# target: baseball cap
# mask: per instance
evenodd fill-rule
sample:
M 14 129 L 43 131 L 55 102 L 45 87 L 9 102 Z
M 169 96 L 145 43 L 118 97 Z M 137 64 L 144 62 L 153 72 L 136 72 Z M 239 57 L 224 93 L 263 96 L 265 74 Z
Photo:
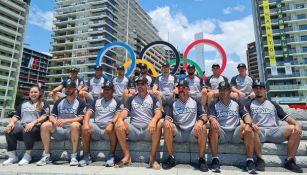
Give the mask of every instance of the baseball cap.
M 68 79 L 65 84 L 65 88 L 70 88 L 68 87 L 76 88 L 76 86 L 77 86 L 75 82 L 70 79 Z
M 105 81 L 102 86 L 101 88 L 113 88 L 114 86 L 112 82 L 110 81 Z
M 195 65 L 192 65 L 190 64 L 189 63 L 188 68 L 192 68 L 195 69 Z
M 221 68 L 220 67 L 220 65 L 215 63 L 215 64 L 212 65 L 212 68 L 217 67 Z
M 78 72 L 78 69 L 75 67 L 71 67 L 69 70 L 69 72 L 75 71 Z
M 162 67 L 169 67 L 169 63 L 167 62 L 165 63 L 164 64 L 163 62 Z
M 241 64 L 238 64 L 237 68 L 242 68 L 240 67 L 245 68 L 246 68 L 246 65 L 243 63 L 239 63 Z
M 96 66 L 95 69 L 96 70 L 100 69 L 103 70 L 103 67 L 101 66 Z
M 137 82 L 141 81 L 147 83 L 148 81 L 148 79 L 144 76 L 140 76 L 136 78 L 135 82 Z
M 252 88 L 259 87 L 264 87 L 265 89 L 265 84 L 263 82 L 257 81 L 253 83 Z
M 189 83 L 185 80 L 180 80 L 177 85 L 177 87 L 182 86 L 189 87 Z
M 143 63 L 141 63 L 137 66 L 140 68 L 147 68 L 147 65 Z
M 118 67 L 117 65 L 117 70 L 125 70 L 125 67 L 123 65 L 119 65 Z
M 231 88 L 230 84 L 226 81 L 222 81 L 224 82 L 220 82 L 218 86 L 218 89 L 226 88 L 229 89 Z

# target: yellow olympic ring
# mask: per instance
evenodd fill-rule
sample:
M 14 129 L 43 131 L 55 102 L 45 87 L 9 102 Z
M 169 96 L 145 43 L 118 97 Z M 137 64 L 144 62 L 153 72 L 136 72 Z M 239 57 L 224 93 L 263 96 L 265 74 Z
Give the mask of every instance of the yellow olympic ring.
M 156 71 L 154 67 L 149 61 L 140 59 L 136 59 L 136 63 L 141 63 L 146 64 L 149 69 L 151 70 L 153 76 L 156 77 L 158 76 L 158 72 Z M 126 68 L 132 63 L 132 62 L 133 61 L 129 60 L 122 65 Z

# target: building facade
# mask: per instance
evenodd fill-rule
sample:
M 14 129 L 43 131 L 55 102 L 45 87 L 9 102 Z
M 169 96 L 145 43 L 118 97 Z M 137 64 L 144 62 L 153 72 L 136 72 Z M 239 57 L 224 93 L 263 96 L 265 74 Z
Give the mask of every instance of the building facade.
M 39 83 L 44 91 L 46 88 L 48 63 L 51 58 L 51 55 L 50 55 L 36 51 L 33 50 L 25 47 L 23 51 L 22 61 L 20 69 L 19 80 L 18 89 L 22 90 L 24 96 L 28 96 L 30 88 L 34 85 L 39 85 Z
M 61 0 L 56 0 L 55 18 L 52 37 L 53 39 L 52 48 L 52 57 L 49 68 L 48 83 L 49 90 L 57 86 L 63 77 L 68 75 L 68 69 L 72 66 L 77 67 L 80 71 L 79 75 L 86 79 L 94 74 L 95 61 L 98 51 L 105 45 L 112 42 L 119 41 L 127 43 L 132 47 L 136 54 L 140 53 L 144 46 L 153 41 L 161 40 L 156 29 L 151 23 L 151 19 L 142 8 L 137 0 Z M 105 73 L 111 75 L 115 74 L 114 66 L 118 64 L 122 64 L 125 60 L 130 58 L 130 54 L 126 54 L 126 50 L 122 48 L 116 47 L 106 53 L 103 59 L 103 65 Z M 146 54 L 145 59 L 158 67 L 162 63 L 163 59 L 161 56 L 162 51 L 151 49 Z
M 307 4 L 306 0 L 252 0 L 256 43 L 259 74 L 260 79 L 267 84 L 270 98 L 281 103 L 292 104 L 306 104 L 307 90 Z
M 255 42 L 254 42 L 247 44 L 247 49 L 246 53 L 247 57 L 247 63 L 249 75 L 253 76 L 254 77 L 259 80 L 259 73 L 257 61 L 257 57 L 256 46 Z
M 14 110 L 15 98 L 17 91 L 18 81 L 21 61 L 27 21 L 29 10 L 30 0 L 2 0 L 0 3 L 0 103 L 1 117 L 5 117 L 4 116 L 7 110 Z

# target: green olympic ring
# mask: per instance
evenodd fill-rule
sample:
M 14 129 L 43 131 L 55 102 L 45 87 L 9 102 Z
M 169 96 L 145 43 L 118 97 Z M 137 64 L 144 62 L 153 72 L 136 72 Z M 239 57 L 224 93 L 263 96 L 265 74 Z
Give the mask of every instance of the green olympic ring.
M 185 62 L 189 64 L 194 65 L 197 71 L 200 76 L 203 76 L 203 74 L 202 70 L 198 64 L 192 60 L 190 59 L 180 58 L 180 63 L 184 63 Z M 176 61 L 176 59 L 171 59 L 169 62 L 170 67 L 171 65 L 175 65 Z

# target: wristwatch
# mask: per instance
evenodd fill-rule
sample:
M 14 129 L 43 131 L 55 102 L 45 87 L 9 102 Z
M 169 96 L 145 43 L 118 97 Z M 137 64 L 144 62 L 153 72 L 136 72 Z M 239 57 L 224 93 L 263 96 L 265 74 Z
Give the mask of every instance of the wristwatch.
M 253 124 L 253 123 L 244 123 L 250 126 L 251 128 Z

